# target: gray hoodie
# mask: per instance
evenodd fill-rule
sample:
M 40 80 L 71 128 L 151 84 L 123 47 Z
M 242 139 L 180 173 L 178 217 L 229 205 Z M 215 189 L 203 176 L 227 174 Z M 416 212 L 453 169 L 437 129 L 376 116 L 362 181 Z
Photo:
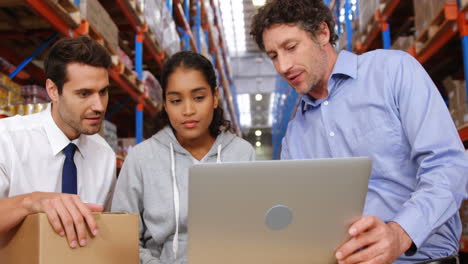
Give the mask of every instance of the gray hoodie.
M 196 161 L 187 150 L 180 145 L 175 137 L 171 128 L 167 126 L 149 139 L 134 147 L 126 158 L 118 178 L 112 205 L 112 212 L 127 212 L 140 214 L 139 230 L 140 236 L 140 264 L 173 263 L 187 263 L 186 255 L 187 243 L 188 183 L 188 170 Z M 221 162 L 250 161 L 255 159 L 255 152 L 252 146 L 246 141 L 228 132 L 223 132 L 216 139 L 210 150 L 200 162 Z

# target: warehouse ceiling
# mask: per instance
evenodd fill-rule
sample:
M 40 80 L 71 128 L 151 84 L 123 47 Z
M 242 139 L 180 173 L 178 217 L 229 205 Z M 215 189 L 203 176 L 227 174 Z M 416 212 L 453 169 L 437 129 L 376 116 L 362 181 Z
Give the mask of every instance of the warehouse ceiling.
M 238 103 L 241 114 L 240 121 L 244 134 L 248 133 L 250 129 L 271 129 L 271 100 L 275 88 L 276 72 L 270 60 L 258 48 L 256 44 L 249 35 L 251 20 L 258 8 L 253 5 L 251 0 L 221 0 L 221 5 L 224 33 L 227 40 L 230 57 L 232 75 L 234 80 L 238 97 Z M 261 94 L 262 100 L 255 99 L 256 94 Z

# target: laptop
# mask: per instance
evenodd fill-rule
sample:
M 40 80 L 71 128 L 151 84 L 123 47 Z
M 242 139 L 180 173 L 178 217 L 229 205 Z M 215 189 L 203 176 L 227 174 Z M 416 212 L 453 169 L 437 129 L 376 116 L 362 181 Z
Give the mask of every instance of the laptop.
M 348 239 L 347 230 L 352 222 L 361 216 L 365 201 L 371 169 L 371 160 L 367 158 L 343 158 L 334 159 L 265 161 L 194 165 L 189 172 L 188 250 L 188 264 L 277 264 L 337 263 L 333 252 Z

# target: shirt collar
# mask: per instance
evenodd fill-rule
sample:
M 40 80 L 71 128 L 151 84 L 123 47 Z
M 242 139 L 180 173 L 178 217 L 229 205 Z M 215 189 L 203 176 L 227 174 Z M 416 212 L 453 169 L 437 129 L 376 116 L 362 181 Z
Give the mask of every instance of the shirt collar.
M 332 78 L 336 75 L 343 75 L 356 79 L 357 77 L 358 60 L 358 56 L 357 55 L 345 50 L 342 50 L 339 54 L 335 64 L 332 72 L 331 77 Z
M 338 55 L 337 59 L 332 72 L 330 78 L 328 85 L 329 97 L 332 91 L 335 86 L 334 84 L 335 82 L 334 78 L 337 77 L 344 76 L 349 77 L 355 79 L 357 78 L 357 72 L 358 64 L 357 66 L 358 60 L 357 62 L 358 57 L 356 54 L 349 52 L 343 49 Z M 303 95 L 301 99 L 301 108 L 302 114 L 308 110 L 315 107 L 319 106 L 322 102 L 329 98 L 328 97 L 323 99 L 316 100 L 307 95 Z
M 300 108 L 302 112 L 302 114 L 308 110 L 315 107 L 319 106 L 322 102 L 326 100 L 328 98 L 320 99 L 315 99 L 308 95 L 309 94 L 303 94 L 301 98 L 301 104 Z
M 86 140 L 85 135 L 81 134 L 78 138 L 71 141 L 68 138 L 58 126 L 55 122 L 52 117 L 51 110 L 52 105 L 50 103 L 43 112 L 40 113 L 44 125 L 43 125 L 54 156 L 61 152 L 69 143 L 74 143 L 77 147 L 79 153 L 83 156 L 85 151 L 84 144 Z

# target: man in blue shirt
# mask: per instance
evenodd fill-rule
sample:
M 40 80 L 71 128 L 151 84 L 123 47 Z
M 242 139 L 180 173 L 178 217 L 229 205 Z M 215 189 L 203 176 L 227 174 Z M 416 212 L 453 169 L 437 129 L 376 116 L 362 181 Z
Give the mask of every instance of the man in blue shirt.
M 346 51 L 337 54 L 333 46 L 338 38 L 334 31 L 334 22 L 330 11 L 321 0 L 273 0 L 259 10 L 252 22 L 251 33 L 259 46 L 271 59 L 277 71 L 302 97 L 294 120 L 290 122 L 282 147 L 281 159 L 300 159 L 369 156 L 374 162 L 363 217 L 349 227 L 350 240 L 337 249 L 336 256 L 339 263 L 456 263 L 461 226 L 458 209 L 467 192 L 467 159 L 462 145 L 448 111 L 437 89 L 421 65 L 408 54 L 400 51 L 372 51 L 359 56 Z

